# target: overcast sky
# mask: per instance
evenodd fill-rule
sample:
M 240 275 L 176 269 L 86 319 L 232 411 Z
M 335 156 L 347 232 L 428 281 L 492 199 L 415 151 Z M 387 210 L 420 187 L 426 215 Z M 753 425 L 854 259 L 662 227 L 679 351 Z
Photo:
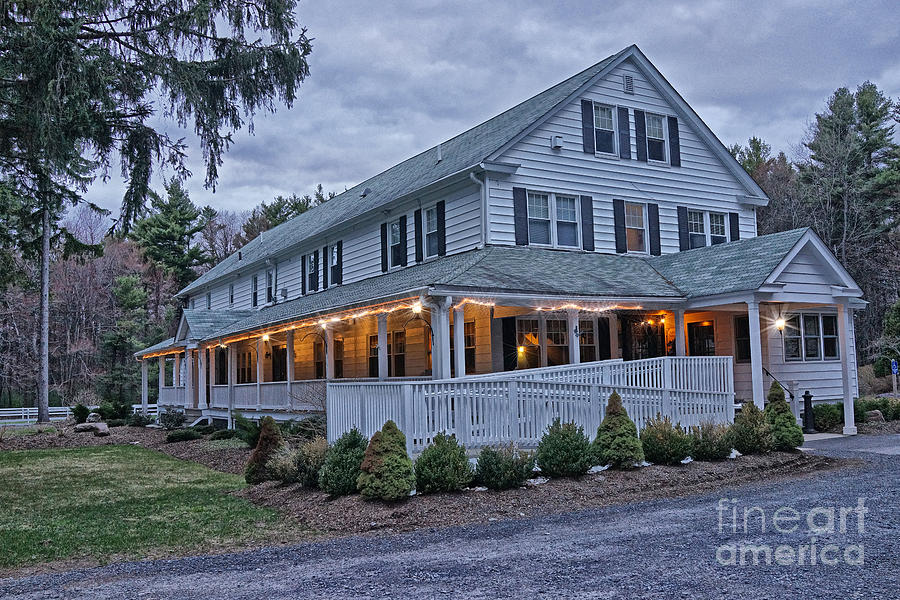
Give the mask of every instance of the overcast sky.
M 314 39 L 309 77 L 292 109 L 256 117 L 254 135 L 239 130 L 221 168 L 216 193 L 203 188 L 204 169 L 198 146 L 192 145 L 189 166 L 195 175 L 187 185 L 195 204 L 242 211 L 278 194 L 309 193 L 317 183 L 338 192 L 487 119 L 635 42 L 727 146 L 756 134 L 790 155 L 815 113 L 822 110 L 827 97 L 839 86 L 855 87 L 868 78 L 894 99 L 900 97 L 900 11 L 896 0 L 876 2 L 834 2 L 826 9 L 817 2 L 597 2 L 410 2 L 322 0 L 300 3 L 296 17 Z M 116 178 L 92 186 L 88 198 L 116 212 L 124 185 Z

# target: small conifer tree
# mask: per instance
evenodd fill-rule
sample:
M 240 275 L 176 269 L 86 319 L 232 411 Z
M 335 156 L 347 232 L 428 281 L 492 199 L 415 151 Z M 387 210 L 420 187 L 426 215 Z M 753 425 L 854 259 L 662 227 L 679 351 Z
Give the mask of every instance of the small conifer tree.
M 370 499 L 379 499 L 387 501 L 396 501 L 408 497 L 415 485 L 415 476 L 412 462 L 406 451 L 406 438 L 393 421 L 388 419 L 381 431 L 374 434 L 366 449 L 356 486 L 363 496 Z
M 608 465 L 616 469 L 629 469 L 644 461 L 644 452 L 634 423 L 628 415 L 617 392 L 613 392 L 609 398 L 604 419 L 599 427 L 593 444 L 597 462 L 602 465 Z
M 259 441 L 251 454 L 245 469 L 245 478 L 248 484 L 257 484 L 270 479 L 266 466 L 270 459 L 285 445 L 279 428 L 272 417 L 266 416 L 261 419 Z

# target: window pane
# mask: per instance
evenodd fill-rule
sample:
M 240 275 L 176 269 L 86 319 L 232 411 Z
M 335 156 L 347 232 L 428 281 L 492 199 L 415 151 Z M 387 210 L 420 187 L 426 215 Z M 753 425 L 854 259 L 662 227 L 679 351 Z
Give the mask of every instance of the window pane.
M 595 127 L 598 129 L 613 130 L 613 110 L 610 106 L 594 104 Z
M 517 322 L 517 344 L 521 346 L 539 346 L 539 327 L 537 319 L 519 319 Z
M 600 129 L 595 129 L 595 135 L 596 149 L 598 152 L 611 153 L 615 153 L 614 140 L 614 132 Z
M 810 359 L 816 359 L 820 357 L 819 350 L 819 337 L 818 336 L 814 337 L 806 337 L 804 346 L 805 348 L 805 358 Z
M 704 213 L 699 211 L 688 211 L 688 228 L 690 233 L 705 233 Z
M 804 327 L 804 335 L 809 337 L 810 336 L 818 336 L 819 332 L 819 319 L 818 315 L 803 315 Z
M 438 227 L 437 211 L 434 207 L 426 210 L 426 232 L 436 232 Z
M 794 315 L 786 318 L 786 324 L 784 334 L 787 336 L 800 336 L 800 327 L 799 316 Z
M 665 152 L 664 140 L 656 140 L 648 138 L 648 159 L 656 161 L 666 161 Z
M 428 233 L 426 236 L 426 256 L 430 257 L 438 254 L 438 233 Z
M 550 220 L 543 220 L 529 219 L 529 239 L 530 243 L 541 244 L 550 244 Z
M 827 336 L 837 335 L 837 320 L 836 316 L 830 315 L 823 315 L 822 318 L 823 334 Z
M 557 219 L 561 221 L 577 221 L 576 202 L 574 197 L 557 196 L 556 207 Z
M 550 219 L 549 204 L 549 196 L 546 194 L 533 193 L 529 192 L 528 195 L 527 210 L 529 218 L 540 219 Z
M 785 358 L 788 360 L 796 360 L 800 359 L 800 338 L 785 338 Z
M 689 233 L 690 245 L 690 249 L 705 247 L 706 245 L 706 238 L 705 234 L 699 233 Z
M 642 229 L 626 228 L 627 250 L 630 252 L 642 252 L 646 251 L 645 247 L 644 232 Z
M 727 238 L 724 236 L 715 235 L 711 235 L 710 240 L 712 245 L 722 244 L 727 242 Z
M 837 337 L 826 337 L 823 339 L 824 353 L 824 357 L 827 359 L 839 358 L 838 348 Z
M 643 215 L 643 205 L 635 203 L 625 203 L 625 223 L 627 227 L 643 228 L 644 224 Z
M 561 246 L 578 246 L 578 237 L 577 224 L 568 222 L 558 222 L 557 227 L 557 232 L 558 244 Z
M 567 322 L 563 320 L 547 320 L 547 341 L 548 345 L 567 345 Z
M 710 227 L 710 231 L 712 235 L 722 236 L 726 236 L 725 215 L 720 213 L 709 213 Z
M 646 114 L 646 129 L 648 138 L 664 139 L 663 119 L 662 116 L 653 114 Z
M 401 239 L 400 226 L 399 222 L 393 222 L 390 226 L 390 243 L 393 245 L 400 244 Z

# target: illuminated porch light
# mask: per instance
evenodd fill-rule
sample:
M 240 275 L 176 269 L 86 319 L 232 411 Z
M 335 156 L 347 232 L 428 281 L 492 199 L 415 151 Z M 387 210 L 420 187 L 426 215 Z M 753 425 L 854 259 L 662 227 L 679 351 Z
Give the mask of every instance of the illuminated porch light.
M 270 339 L 268 334 L 264 334 L 262 337 L 262 339 L 264 342 L 269 340 Z
M 524 354 L 525 352 L 525 347 L 523 346 L 518 346 L 517 350 L 518 354 Z
M 785 328 L 786 324 L 786 322 L 784 318 L 779 317 L 775 321 L 775 327 L 779 332 L 783 332 Z
M 413 304 L 411 309 L 413 313 L 418 314 L 422 313 L 422 304 L 419 302 L 417 302 Z

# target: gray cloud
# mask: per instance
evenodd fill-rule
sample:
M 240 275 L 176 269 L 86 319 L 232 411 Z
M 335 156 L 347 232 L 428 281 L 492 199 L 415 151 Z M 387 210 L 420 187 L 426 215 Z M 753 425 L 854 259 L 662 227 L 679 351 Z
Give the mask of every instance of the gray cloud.
M 235 143 L 221 167 L 216 193 L 202 188 L 204 169 L 193 135 L 185 134 L 192 145 L 189 165 L 195 176 L 187 185 L 196 203 L 243 211 L 277 194 L 309 193 L 318 182 L 337 192 L 480 122 L 635 42 L 727 145 L 757 134 L 785 152 L 801 140 L 807 124 L 837 86 L 856 86 L 869 78 L 891 97 L 900 97 L 900 14 L 894 2 L 834 2 L 823 8 L 816 2 L 620 2 L 541 3 L 525 2 L 371 2 L 334 0 L 300 5 L 297 17 L 315 40 L 310 74 L 293 109 L 256 117 L 254 134 L 235 132 Z M 124 188 L 116 176 L 109 183 L 92 186 L 88 198 L 116 210 Z

